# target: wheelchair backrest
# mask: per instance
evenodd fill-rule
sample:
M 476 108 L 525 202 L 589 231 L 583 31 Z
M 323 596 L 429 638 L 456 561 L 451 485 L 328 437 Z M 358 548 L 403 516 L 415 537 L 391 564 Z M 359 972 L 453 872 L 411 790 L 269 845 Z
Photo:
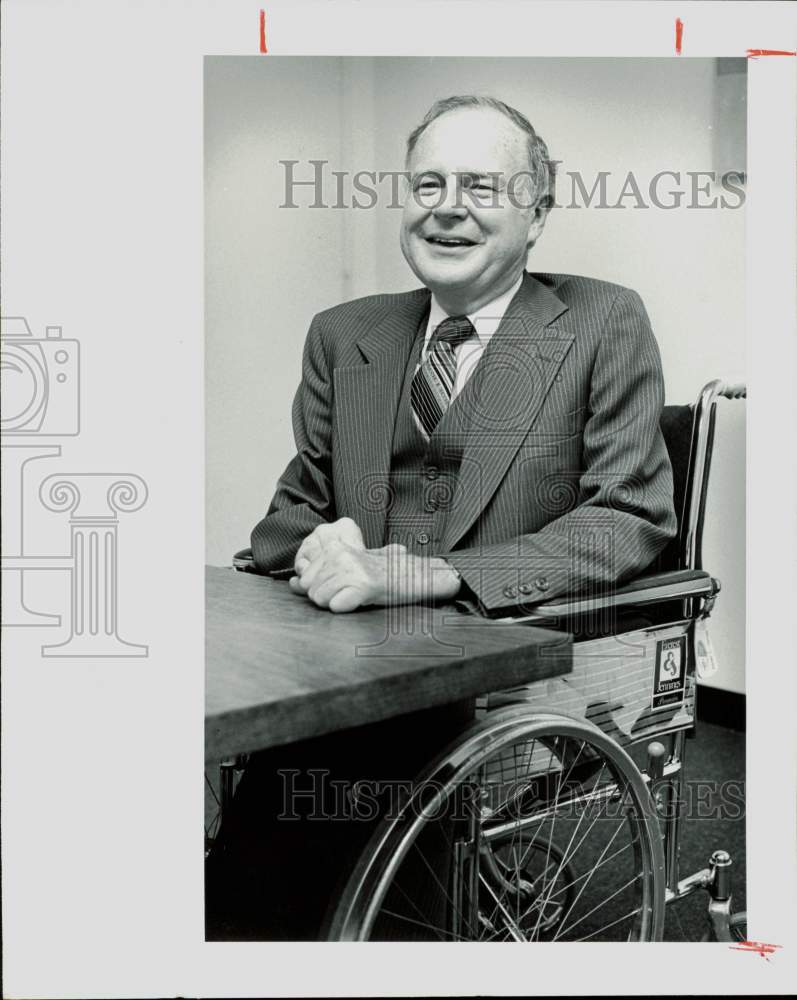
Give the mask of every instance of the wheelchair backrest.
M 714 380 L 704 387 L 696 404 L 687 406 L 667 406 L 663 408 L 660 425 L 673 469 L 675 509 L 678 523 L 677 535 L 661 553 L 654 565 L 657 571 L 688 569 L 702 569 L 702 535 L 714 437 L 717 397 L 722 396 L 729 398 L 744 398 L 746 391 L 743 384 L 727 384 L 720 380 Z
M 690 405 L 665 406 L 662 411 L 660 426 L 672 466 L 674 487 L 674 502 L 678 523 L 678 532 L 659 556 L 656 565 L 656 570 L 662 572 L 685 568 L 683 548 L 683 530 L 687 500 L 691 453 L 692 455 L 694 419 L 694 407 Z

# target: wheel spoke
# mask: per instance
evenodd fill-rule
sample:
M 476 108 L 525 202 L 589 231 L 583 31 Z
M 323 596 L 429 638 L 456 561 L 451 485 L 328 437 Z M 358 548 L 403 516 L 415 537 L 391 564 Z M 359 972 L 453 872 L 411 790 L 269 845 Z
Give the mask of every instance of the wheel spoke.
M 622 892 L 641 878 L 638 873 L 585 914 L 577 921 L 571 925 L 571 929 L 576 926 Z M 627 918 L 630 915 L 634 915 L 640 912 L 638 907 L 628 914 L 614 920 L 579 940 L 585 940 L 602 932 L 609 927 L 614 926 L 622 920 Z
M 597 930 L 581 938 L 577 939 L 577 942 L 587 941 L 598 934 L 604 932 L 610 928 L 617 925 L 631 917 L 635 917 L 641 912 L 639 906 L 620 917 L 606 924 Z
M 441 940 L 449 939 L 459 941 L 467 941 L 471 939 L 456 934 L 439 927 L 434 926 L 425 920 L 417 920 L 408 916 L 386 908 L 380 909 L 380 916 L 384 916 L 427 930 L 431 931 Z
M 463 907 L 459 907 L 439 877 L 437 872 L 418 845 L 417 840 L 412 844 L 411 850 L 415 852 L 420 859 L 436 885 L 445 901 L 451 908 L 454 917 L 460 917 L 466 924 L 469 932 L 473 933 L 473 928 L 471 922 L 463 911 Z M 444 835 L 447 842 L 447 849 L 453 849 L 453 839 L 448 831 L 445 831 Z
M 563 918 L 562 925 L 573 910 L 586 889 L 587 886 L 597 871 L 604 856 L 618 834 L 623 829 L 623 825 L 618 825 L 614 833 L 605 846 L 598 859 L 598 863 L 592 867 L 574 900 Z
M 588 883 L 599 869 L 623 852 L 630 844 L 616 852 L 607 859 L 603 860 L 605 854 L 625 824 L 619 823 L 610 839 L 604 848 L 596 864 L 591 868 L 584 883 L 562 919 L 563 923 L 575 907 L 584 891 Z M 571 836 L 567 846 L 563 852 L 559 871 L 569 864 L 592 830 L 600 817 L 600 813 L 596 814 L 574 848 L 572 847 L 573 841 L 587 812 L 586 808 L 582 813 Z M 547 904 L 553 896 L 553 888 L 559 875 L 557 871 L 550 891 L 543 902 Z M 605 761 L 598 776 L 602 775 L 605 768 Z M 585 877 L 581 875 L 574 883 Z M 554 895 L 561 895 L 561 890 Z M 594 804 L 595 798 L 590 804 Z
M 663 914 L 663 852 L 657 818 L 647 809 L 648 791 L 638 770 L 626 753 L 593 727 L 565 717 L 510 709 L 498 710 L 468 733 L 423 778 L 440 785 L 434 802 L 446 808 L 438 820 L 417 811 L 417 796 L 411 797 L 397 821 L 386 822 L 372 840 L 372 859 L 362 862 L 347 888 L 341 908 L 340 936 L 363 938 L 388 935 L 435 940 L 528 941 L 540 940 L 647 939 L 659 933 Z
M 589 835 L 601 816 L 597 814 L 582 835 L 580 839 L 573 849 L 572 843 L 586 814 L 586 809 L 581 815 L 571 836 L 567 846 L 563 852 L 560 864 L 560 869 L 569 864 Z M 614 838 L 622 827 L 618 827 L 612 839 Z M 594 870 L 601 866 L 599 863 Z M 595 798 L 590 804 L 594 804 Z
M 532 940 L 538 936 L 542 919 L 553 903 L 585 879 L 589 881 L 596 872 L 609 864 L 633 846 L 634 841 L 623 846 L 608 856 L 604 856 L 622 828 L 622 823 L 618 826 L 592 870 L 569 881 L 557 888 L 557 883 L 562 873 L 583 844 L 601 817 L 600 813 L 593 816 L 577 843 L 573 846 L 590 806 L 601 799 L 601 793 L 595 794 L 594 787 L 600 788 L 600 781 L 607 768 L 604 760 L 600 769 L 592 778 L 594 782 L 593 794 L 587 797 L 585 809 L 581 813 L 564 851 L 560 855 L 558 863 L 550 860 L 553 843 L 553 823 L 547 841 L 546 862 L 541 871 L 530 885 L 527 892 L 533 891 L 539 881 L 543 879 L 542 890 L 521 913 L 521 891 L 514 891 L 507 878 L 499 896 L 490 886 L 489 891 L 496 905 L 488 920 L 494 924 L 496 911 L 500 911 L 505 920 L 509 919 L 503 903 L 506 897 L 512 892 L 515 897 L 515 916 L 512 922 L 515 932 L 536 910 L 537 916 L 535 926 L 531 933 Z M 518 832 L 513 833 L 510 848 L 514 861 L 515 884 L 519 886 L 521 866 L 526 864 L 526 860 L 533 849 L 539 846 L 537 840 L 541 827 L 526 845 L 521 857 L 515 846 L 520 838 Z M 560 772 L 554 803 L 556 807 L 562 788 L 584 750 L 584 740 L 577 753 L 571 761 L 567 770 Z M 586 882 L 568 910 L 566 916 L 571 913 L 586 887 Z M 563 773 L 566 780 L 560 780 Z M 566 744 L 563 753 L 564 758 L 566 751 Z
M 620 848 L 604 861 L 592 867 L 589 872 L 585 872 L 573 879 L 559 890 L 552 898 L 573 887 L 591 876 L 592 873 L 596 872 L 633 846 L 633 844 L 629 843 Z
M 557 774 L 557 784 L 553 807 L 554 814 L 551 826 L 551 831 L 548 842 L 544 871 L 547 871 L 556 820 L 556 815 L 562 784 L 562 770 Z M 570 765 L 566 775 L 570 775 L 575 764 L 585 747 L 585 743 L 583 739 L 578 750 Z M 545 907 L 541 905 L 532 934 L 532 938 L 537 936 Z M 547 882 L 543 883 L 541 894 L 546 894 L 546 900 L 556 883 L 556 875 L 550 884 L 552 888 L 546 893 Z M 565 736 L 561 757 L 564 769 L 568 740 Z
M 482 877 L 480 880 L 495 901 L 497 911 L 504 919 L 506 923 L 506 927 L 511 937 L 516 941 L 524 941 L 525 939 L 519 928 L 512 919 L 506 908 L 498 898 L 487 880 Z
M 589 916 L 591 915 L 631 885 L 639 881 L 641 875 L 637 873 L 623 885 L 602 900 L 591 909 L 584 914 L 576 921 L 569 926 L 571 930 Z M 573 906 L 570 909 L 563 919 L 562 931 L 564 928 L 564 921 L 572 910 Z M 589 882 L 594 872 L 594 869 L 590 874 L 585 885 Z M 560 935 L 559 931 L 553 940 L 557 940 Z
M 209 778 L 206 771 L 205 774 L 205 781 L 210 791 L 216 805 L 220 807 L 220 801 L 212 783 Z

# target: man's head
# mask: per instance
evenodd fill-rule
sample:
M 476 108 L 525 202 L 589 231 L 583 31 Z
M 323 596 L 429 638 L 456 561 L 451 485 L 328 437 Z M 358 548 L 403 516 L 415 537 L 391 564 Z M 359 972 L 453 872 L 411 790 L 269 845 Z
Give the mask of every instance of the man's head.
M 448 98 L 435 103 L 407 141 L 407 165 L 412 185 L 405 202 L 400 243 L 410 267 L 449 312 L 470 313 L 511 287 L 525 267 L 527 253 L 542 231 L 553 197 L 554 170 L 545 145 L 526 118 L 513 108 L 493 98 L 468 96 Z

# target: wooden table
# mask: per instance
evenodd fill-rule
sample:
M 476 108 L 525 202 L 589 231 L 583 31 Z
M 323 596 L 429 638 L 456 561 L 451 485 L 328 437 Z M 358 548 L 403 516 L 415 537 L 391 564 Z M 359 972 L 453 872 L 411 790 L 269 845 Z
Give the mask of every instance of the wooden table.
M 206 759 L 209 763 L 240 753 L 300 740 L 568 672 L 571 668 L 571 636 L 531 626 L 499 624 L 461 613 L 451 606 L 434 608 L 414 606 L 369 609 L 335 616 L 290 592 L 287 583 L 225 568 L 208 568 L 206 578 Z

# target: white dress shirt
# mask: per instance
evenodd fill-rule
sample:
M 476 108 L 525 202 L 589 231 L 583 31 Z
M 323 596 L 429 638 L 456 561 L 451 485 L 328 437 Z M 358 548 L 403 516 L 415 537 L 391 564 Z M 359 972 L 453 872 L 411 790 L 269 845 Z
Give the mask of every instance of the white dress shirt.
M 512 299 L 520 288 L 523 278 L 523 273 L 517 282 L 507 291 L 468 316 L 476 332 L 455 349 L 457 368 L 451 401 L 461 392 L 502 320 Z M 425 361 L 430 340 L 435 330 L 449 315 L 439 304 L 432 294 L 430 311 L 421 358 L 421 364 Z

